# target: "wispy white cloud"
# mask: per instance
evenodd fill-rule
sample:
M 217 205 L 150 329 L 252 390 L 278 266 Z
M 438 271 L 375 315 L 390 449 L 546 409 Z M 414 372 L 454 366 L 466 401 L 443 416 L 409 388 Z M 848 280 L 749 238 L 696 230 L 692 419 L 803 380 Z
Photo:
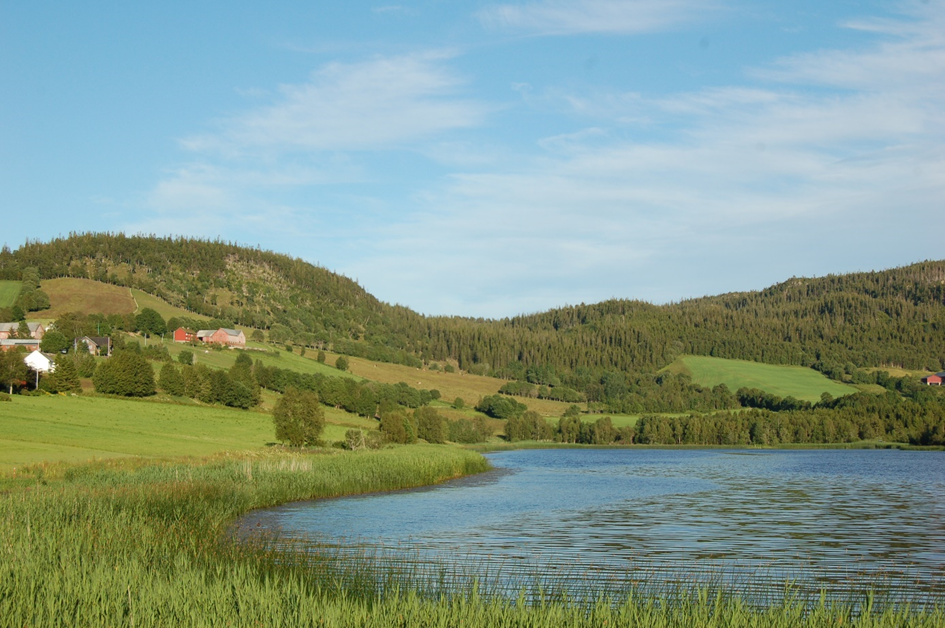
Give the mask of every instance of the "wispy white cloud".
M 581 33 L 638 33 L 658 31 L 692 20 L 715 5 L 709 0 L 545 0 L 520 4 L 504 4 L 488 7 L 479 13 L 479 18 L 486 26 L 542 35 L 565 35 Z
M 945 25 L 937 14 L 918 12 L 901 21 L 869 22 L 876 43 L 851 50 L 825 50 L 790 56 L 750 70 L 742 83 L 659 97 L 627 92 L 570 93 L 559 88 L 537 94 L 526 88 L 522 106 L 568 113 L 559 130 L 536 140 L 531 153 L 492 134 L 488 139 L 453 133 L 483 125 L 495 108 L 465 94 L 470 87 L 451 68 L 449 55 L 415 55 L 324 66 L 303 84 L 282 87 L 273 102 L 220 122 L 218 130 L 184 142 L 195 162 L 170 173 L 154 188 L 150 201 L 158 221 L 186 213 L 207 222 L 240 216 L 256 239 L 275 249 L 299 251 L 299 243 L 317 242 L 323 258 L 385 300 L 404 303 L 426 312 L 492 316 L 539 310 L 568 302 L 630 297 L 664 301 L 740 288 L 758 288 L 794 274 L 867 269 L 941 256 L 940 234 L 945 227 L 945 116 Z M 330 184 L 370 180 L 378 174 L 372 156 L 401 147 L 454 172 L 443 178 L 414 179 L 390 197 L 346 187 L 345 198 L 318 192 Z M 573 28 L 588 29 L 617 3 L 531 3 L 503 13 L 506 27 L 553 33 L 553 17 L 584 12 Z
M 391 285 L 422 267 L 426 275 L 391 289 L 409 303 L 433 303 L 427 311 L 488 315 L 533 311 L 576 300 L 594 301 L 615 296 L 664 301 L 734 289 L 758 288 L 794 274 L 862 270 L 941 256 L 940 234 L 945 226 L 940 200 L 945 197 L 945 43 L 941 21 L 931 16 L 902 28 L 887 25 L 874 46 L 852 51 L 827 50 L 780 59 L 768 68 L 751 70 L 751 83 L 660 98 L 599 94 L 555 95 L 576 115 L 593 119 L 593 126 L 540 140 L 543 152 L 502 171 L 458 173 L 426 199 L 426 210 L 390 233 L 372 256 L 351 265 L 370 287 Z M 467 296 L 461 309 L 426 286 L 460 285 Z M 673 131 L 635 141 L 636 130 L 651 124 L 671 126 Z
M 218 131 L 184 139 L 181 143 L 188 150 L 199 152 L 215 152 L 234 155 L 302 151 L 349 151 L 393 148 L 446 131 L 472 127 L 482 123 L 491 110 L 488 105 L 462 96 L 463 80 L 442 65 L 450 56 L 446 53 L 429 53 L 394 57 L 380 57 L 358 63 L 331 63 L 314 72 L 307 83 L 280 85 L 278 98 L 271 104 L 220 122 Z

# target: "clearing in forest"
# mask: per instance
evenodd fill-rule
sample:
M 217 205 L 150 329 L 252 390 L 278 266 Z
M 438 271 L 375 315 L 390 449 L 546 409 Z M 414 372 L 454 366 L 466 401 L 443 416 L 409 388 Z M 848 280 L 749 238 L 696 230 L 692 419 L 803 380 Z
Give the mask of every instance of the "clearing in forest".
M 0 308 L 10 307 L 13 305 L 17 298 L 21 289 L 21 282 L 17 281 L 12 281 L 4 280 L 0 282 Z
M 59 278 L 41 281 L 41 289 L 49 295 L 51 308 L 32 314 L 45 320 L 53 320 L 67 312 L 100 313 L 108 315 L 115 314 L 125 315 L 135 311 L 135 302 L 128 288 L 102 283 L 94 280 L 74 278 Z
M 743 387 L 760 389 L 768 393 L 782 397 L 791 396 L 798 399 L 813 402 L 819 401 L 822 393 L 826 392 L 834 397 L 838 397 L 858 392 L 857 388 L 831 380 L 815 370 L 799 366 L 772 365 L 748 361 L 689 355 L 680 358 L 671 366 L 673 370 L 690 374 L 694 383 L 710 388 L 723 383 L 733 392 Z

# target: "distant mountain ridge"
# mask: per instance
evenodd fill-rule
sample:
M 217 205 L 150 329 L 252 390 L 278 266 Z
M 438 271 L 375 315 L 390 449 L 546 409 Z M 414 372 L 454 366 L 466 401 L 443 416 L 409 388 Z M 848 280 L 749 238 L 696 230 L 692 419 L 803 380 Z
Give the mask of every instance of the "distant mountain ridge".
M 42 278 L 81 277 L 142 289 L 197 314 L 272 331 L 301 344 L 324 344 L 346 353 L 411 356 L 426 360 L 455 360 L 465 369 L 516 379 L 560 378 L 568 385 L 584 392 L 599 384 L 605 372 L 654 372 L 684 354 L 736 358 L 776 364 L 814 366 L 827 373 L 853 367 L 888 366 L 934 370 L 945 368 L 945 261 L 928 261 L 890 270 L 813 278 L 793 278 L 760 291 L 726 294 L 659 306 L 634 300 L 611 300 L 596 304 L 560 307 L 541 313 L 498 320 L 423 316 L 409 309 L 380 302 L 352 280 L 289 256 L 219 241 L 92 233 L 76 234 L 46 242 L 28 242 L 15 251 L 0 250 L 0 279 L 17 279 L 23 268 L 38 267 Z

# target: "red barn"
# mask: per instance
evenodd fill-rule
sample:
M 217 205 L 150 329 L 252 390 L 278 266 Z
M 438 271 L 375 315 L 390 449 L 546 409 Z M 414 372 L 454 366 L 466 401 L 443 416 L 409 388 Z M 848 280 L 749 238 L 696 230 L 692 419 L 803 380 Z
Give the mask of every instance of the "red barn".
M 197 336 L 195 331 L 181 327 L 174 331 L 174 342 L 191 342 L 195 341 Z
M 234 347 L 245 347 L 246 340 L 243 332 L 231 329 L 223 328 L 215 330 L 201 330 L 197 332 L 196 337 L 201 341 L 205 343 L 211 343 Z
M 938 373 L 940 374 L 931 375 L 921 379 L 922 383 L 929 385 L 936 385 L 941 386 L 943 381 L 943 376 L 945 373 Z

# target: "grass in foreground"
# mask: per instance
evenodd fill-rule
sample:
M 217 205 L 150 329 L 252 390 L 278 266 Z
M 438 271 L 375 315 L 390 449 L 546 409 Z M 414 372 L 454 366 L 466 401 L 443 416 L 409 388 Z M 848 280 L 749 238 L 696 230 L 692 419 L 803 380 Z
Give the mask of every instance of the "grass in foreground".
M 701 356 L 682 356 L 669 368 L 690 374 L 694 383 L 710 388 L 723 383 L 733 392 L 742 387 L 757 388 L 781 397 L 793 396 L 798 399 L 813 402 L 819 401 L 822 393 L 826 392 L 835 397 L 856 393 L 858 388 L 832 381 L 813 369 L 796 366 L 780 366 L 740 360 L 734 360 Z
M 4 403 L 0 423 L 0 470 L 46 461 L 78 462 L 93 459 L 135 456 L 154 457 L 177 456 L 203 456 L 219 452 L 262 448 L 274 440 L 274 428 L 270 415 L 219 407 L 206 407 L 100 397 L 70 396 L 61 395 L 30 397 L 14 395 L 11 402 Z
M 378 451 L 323 455 L 274 454 L 255 457 L 219 457 L 202 464 L 155 464 L 134 460 L 48 469 L 47 476 L 0 480 L 0 545 L 4 566 L 0 573 L 0 621 L 3 625 L 232 626 L 535 626 L 688 626 L 942 626 L 945 618 L 940 611 L 913 612 L 906 607 L 855 617 L 850 607 L 824 605 L 810 609 L 788 602 L 759 611 L 730 596 L 699 593 L 673 598 L 642 599 L 628 590 L 625 597 L 578 601 L 559 593 L 514 599 L 479 594 L 478 588 L 446 581 L 429 588 L 416 588 L 411 575 L 357 566 L 328 556 L 273 550 L 273 544 L 241 542 L 230 533 L 232 520 L 249 510 L 294 500 L 410 487 L 484 470 L 487 463 L 475 453 L 447 447 L 418 446 Z

